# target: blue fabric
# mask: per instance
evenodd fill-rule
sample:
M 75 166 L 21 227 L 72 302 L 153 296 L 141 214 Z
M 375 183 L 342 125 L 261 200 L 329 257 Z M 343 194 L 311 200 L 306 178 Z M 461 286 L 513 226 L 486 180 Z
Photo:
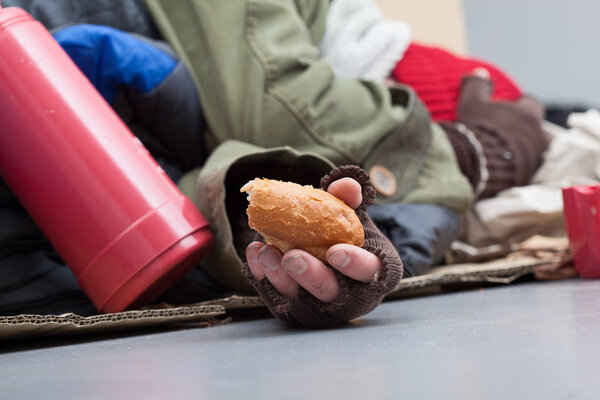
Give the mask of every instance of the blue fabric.
M 459 217 L 457 213 L 448 208 L 432 204 L 416 203 L 396 203 L 387 205 L 372 205 L 368 210 L 368 214 L 385 236 L 389 238 L 397 250 L 404 265 L 405 277 L 422 275 L 430 272 L 431 268 L 443 261 L 444 254 L 458 235 L 459 225 Z
M 90 24 L 81 24 L 72 26 L 56 32 L 53 36 L 108 102 L 112 103 L 120 85 L 126 85 L 143 93 L 150 91 L 172 72 L 177 63 L 171 56 L 158 48 L 125 32 L 110 27 Z

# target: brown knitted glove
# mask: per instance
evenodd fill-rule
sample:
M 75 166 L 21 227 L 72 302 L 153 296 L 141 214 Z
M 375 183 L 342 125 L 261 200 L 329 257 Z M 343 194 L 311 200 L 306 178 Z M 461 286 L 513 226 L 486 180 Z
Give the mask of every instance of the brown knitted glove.
M 549 138 L 540 125 L 544 114 L 544 106 L 531 96 L 525 95 L 513 102 L 492 100 L 491 96 L 493 89 L 491 81 L 477 76 L 466 76 L 462 81 L 458 109 L 457 122 L 440 122 L 440 126 L 445 130 L 454 149 L 462 172 L 471 181 L 477 198 L 485 198 L 494 196 L 500 191 L 511 187 L 527 185 L 542 161 L 543 154 L 549 143 Z
M 340 288 L 340 295 L 336 300 L 330 303 L 323 303 L 301 287 L 297 298 L 292 299 L 281 295 L 266 278 L 258 282 L 252 275 L 246 262 L 243 268 L 243 273 L 253 285 L 273 315 L 277 318 L 291 325 L 298 325 L 314 328 L 320 328 L 336 326 L 370 312 L 395 288 L 401 279 L 403 268 L 399 255 L 391 243 L 379 230 L 367 215 L 367 208 L 374 200 L 375 192 L 370 183 L 368 173 L 356 166 L 344 166 L 336 169 L 321 179 L 321 188 L 326 190 L 332 182 L 344 177 L 350 177 L 356 180 L 362 187 L 363 203 L 355 210 L 365 230 L 365 241 L 363 248 L 377 255 L 382 261 L 382 268 L 379 274 L 373 282 L 365 283 L 354 280 L 336 271 L 335 272 Z

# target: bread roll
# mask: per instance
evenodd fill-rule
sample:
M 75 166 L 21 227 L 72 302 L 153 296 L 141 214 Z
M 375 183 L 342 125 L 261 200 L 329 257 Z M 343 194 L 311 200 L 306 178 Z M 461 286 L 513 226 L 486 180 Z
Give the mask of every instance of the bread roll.
M 320 189 L 316 189 L 309 185 L 303 186 L 295 183 L 256 178 L 243 186 L 239 191 L 248 193 L 249 204 L 247 211 L 250 227 L 260 233 L 268 243 L 272 244 L 284 253 L 294 248 L 304 250 L 326 263 L 325 254 L 328 248 L 337 243 L 345 243 L 362 246 L 364 242 L 364 233 L 362 225 L 354 210 L 348 206 L 340 199 Z

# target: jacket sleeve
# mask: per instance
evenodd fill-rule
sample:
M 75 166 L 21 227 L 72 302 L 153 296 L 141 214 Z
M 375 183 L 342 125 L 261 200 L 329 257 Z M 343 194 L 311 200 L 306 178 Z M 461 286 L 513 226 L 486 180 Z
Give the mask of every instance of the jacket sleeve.
M 362 185 L 363 203 L 355 210 L 365 230 L 365 241 L 363 248 L 377 255 L 382 260 L 382 268 L 380 272 L 372 282 L 365 283 L 354 280 L 336 271 L 335 272 L 340 288 L 340 295 L 334 302 L 326 303 L 319 300 L 302 288 L 297 298 L 293 299 L 281 295 L 270 283 L 266 278 L 260 281 L 254 279 L 247 264 L 244 265 L 243 272 L 253 285 L 273 315 L 277 318 L 291 325 L 297 325 L 314 328 L 322 328 L 340 325 L 367 313 L 374 309 L 398 284 L 402 276 L 403 266 L 399 256 L 389 240 L 376 227 L 367 214 L 367 206 L 373 202 L 375 196 L 375 192 L 365 171 L 355 166 L 345 166 L 335 169 L 321 179 L 321 186 L 325 191 L 330 183 L 343 177 L 350 177 L 358 181 Z

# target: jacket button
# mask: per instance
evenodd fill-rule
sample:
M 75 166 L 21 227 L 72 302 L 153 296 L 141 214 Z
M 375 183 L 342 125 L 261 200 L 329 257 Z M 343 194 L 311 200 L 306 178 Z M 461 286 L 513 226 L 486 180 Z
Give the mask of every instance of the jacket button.
M 391 196 L 395 194 L 397 190 L 397 181 L 394 175 L 391 171 L 384 167 L 379 165 L 375 165 L 369 169 L 369 173 L 373 187 L 378 193 L 384 196 Z

